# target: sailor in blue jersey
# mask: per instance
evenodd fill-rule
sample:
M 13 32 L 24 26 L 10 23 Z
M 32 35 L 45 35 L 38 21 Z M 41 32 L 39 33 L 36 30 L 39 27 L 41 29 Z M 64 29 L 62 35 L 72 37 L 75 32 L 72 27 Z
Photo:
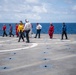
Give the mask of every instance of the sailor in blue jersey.
M 66 39 L 68 39 L 67 36 L 67 29 L 65 23 L 63 23 L 62 30 L 62 35 L 61 40 L 63 40 L 63 36 L 65 35 Z

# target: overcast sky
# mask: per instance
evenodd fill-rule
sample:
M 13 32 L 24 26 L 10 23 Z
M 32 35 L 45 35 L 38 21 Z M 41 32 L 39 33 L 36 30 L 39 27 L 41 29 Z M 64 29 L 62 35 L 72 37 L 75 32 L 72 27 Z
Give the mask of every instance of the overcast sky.
M 21 19 L 24 23 L 25 19 L 27 19 L 31 22 L 37 22 L 35 23 L 40 22 L 45 22 L 43 23 L 48 22 L 76 22 L 76 0 L 0 0 L 0 23 L 3 22 L 8 22 L 6 23 L 11 22 L 19 22 Z

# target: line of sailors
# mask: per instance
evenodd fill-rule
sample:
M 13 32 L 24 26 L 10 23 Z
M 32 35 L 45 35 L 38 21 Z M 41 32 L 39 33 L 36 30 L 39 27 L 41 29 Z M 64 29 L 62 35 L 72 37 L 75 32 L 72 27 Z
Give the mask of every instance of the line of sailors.
M 26 31 L 26 39 L 27 41 L 25 42 L 29 43 L 30 42 L 29 39 L 29 33 L 32 34 L 32 25 L 26 18 L 25 23 L 26 21 L 25 26 L 21 20 L 19 24 L 16 24 L 16 36 L 19 37 L 18 43 L 19 41 L 20 43 L 21 38 L 22 39 L 24 43 L 25 39 L 24 41 L 25 33 Z M 40 37 L 40 35 L 42 27 L 38 22 L 36 27 L 37 31 L 35 37 L 36 39 L 37 35 L 39 39 Z M 4 25 L 3 28 L 3 38 L 6 34 L 7 37 L 6 29 L 6 25 Z M 12 34 L 14 36 L 12 32 L 12 25 L 10 28 L 10 29 L 11 32 L 9 32 L 10 38 Z M 11 24 L 10 23 L 10 25 L 11 25 Z
M 13 32 L 13 28 L 11 24 L 9 24 L 10 28 L 9 30 L 9 34 L 10 38 L 12 35 L 14 38 L 14 34 L 11 32 Z M 4 25 L 2 29 L 3 31 L 3 37 L 6 36 L 7 36 L 6 29 L 6 25 Z
M 32 26 L 30 22 L 29 22 L 26 18 L 25 23 L 26 21 L 25 26 L 21 20 L 19 24 L 20 25 L 16 24 L 16 36 L 19 37 L 18 43 L 19 41 L 20 43 L 21 38 L 22 39 L 24 43 L 25 39 L 24 41 L 25 34 L 23 33 L 26 32 L 26 39 L 27 41 L 25 42 L 29 43 L 30 42 L 29 39 L 29 32 L 32 33 Z M 39 39 L 40 37 L 40 35 L 42 27 L 39 23 L 37 23 L 36 30 L 36 34 L 34 38 L 37 38 L 37 35 Z M 63 40 L 63 36 L 65 35 L 66 39 L 68 39 L 67 35 L 67 31 L 65 23 L 63 23 L 62 29 L 62 33 L 61 40 Z M 50 24 L 50 26 L 48 32 L 50 39 L 52 39 L 53 38 L 54 28 L 53 24 Z M 4 25 L 3 28 L 3 38 L 5 34 L 7 37 L 6 29 L 6 25 Z M 9 27 L 10 25 L 10 31 L 9 34 L 11 38 L 11 35 L 14 36 L 12 32 L 12 27 L 10 23 Z
M 61 39 L 62 41 L 65 34 L 65 38 L 68 39 L 67 34 L 67 28 L 64 22 L 62 26 L 62 32 Z M 53 24 L 50 24 L 50 26 L 48 32 L 50 39 L 52 39 L 53 38 L 54 28 Z

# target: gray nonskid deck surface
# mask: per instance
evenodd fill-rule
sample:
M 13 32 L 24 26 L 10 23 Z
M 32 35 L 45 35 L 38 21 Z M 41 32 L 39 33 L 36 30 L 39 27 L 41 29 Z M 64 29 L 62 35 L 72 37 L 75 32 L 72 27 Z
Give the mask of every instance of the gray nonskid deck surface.
M 30 43 L 22 42 L 22 39 L 21 42 L 18 42 L 18 38 L 14 37 L 1 37 L 0 35 L 0 75 L 76 75 L 76 35 L 72 35 L 70 34 L 68 35 L 69 39 L 67 40 L 62 40 L 60 39 L 61 35 L 57 34 L 55 34 L 53 39 L 49 39 L 49 38 L 48 34 L 42 34 L 40 39 L 36 38 L 30 38 Z

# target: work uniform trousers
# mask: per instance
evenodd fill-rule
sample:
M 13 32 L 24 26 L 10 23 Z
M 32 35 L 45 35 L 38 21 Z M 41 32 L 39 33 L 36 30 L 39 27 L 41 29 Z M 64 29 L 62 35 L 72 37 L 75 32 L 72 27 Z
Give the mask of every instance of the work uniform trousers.
M 37 29 L 36 35 L 35 38 L 38 36 L 39 39 L 40 37 L 40 35 L 41 29 Z
M 11 36 L 11 34 L 14 38 L 14 34 L 12 33 L 12 29 L 9 33 L 10 38 Z
M 61 39 L 63 39 L 64 34 L 67 40 L 68 39 L 67 36 L 67 34 L 65 30 L 64 32 L 63 30 Z
M 21 38 L 24 42 L 24 37 L 23 32 L 20 31 L 19 34 L 19 38 L 18 42 L 20 42 Z
M 29 34 L 30 30 L 25 30 L 26 34 L 26 39 L 27 41 L 25 42 L 29 43 L 30 42 L 29 39 Z
M 3 38 L 6 34 L 7 37 L 7 34 L 5 30 L 3 30 Z

